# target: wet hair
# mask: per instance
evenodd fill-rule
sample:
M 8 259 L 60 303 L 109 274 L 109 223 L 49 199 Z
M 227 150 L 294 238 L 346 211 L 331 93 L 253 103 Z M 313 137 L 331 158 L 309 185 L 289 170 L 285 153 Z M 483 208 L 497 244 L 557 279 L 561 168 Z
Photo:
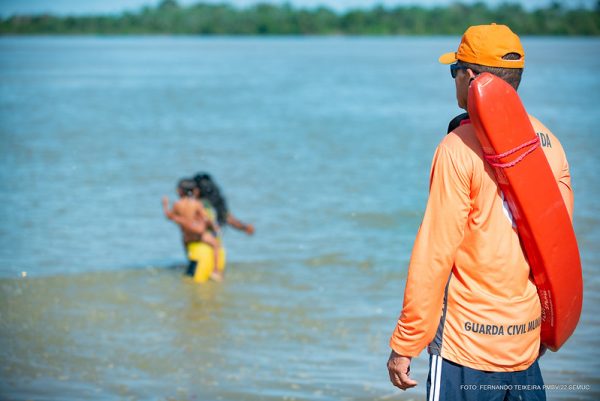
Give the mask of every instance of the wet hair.
M 179 180 L 177 187 L 180 190 L 187 196 L 193 196 L 194 194 L 194 190 L 198 187 L 194 179 L 188 179 L 184 178 L 184 179 Z
M 194 175 L 194 180 L 200 191 L 200 197 L 208 200 L 215 209 L 217 214 L 217 220 L 220 225 L 225 225 L 227 218 L 228 210 L 225 197 L 222 194 L 218 186 L 209 174 L 202 172 Z
M 523 69 L 521 68 L 510 68 L 492 67 L 476 64 L 464 62 L 459 60 L 458 63 L 459 64 L 473 70 L 474 73 L 479 74 L 484 72 L 488 72 L 499 77 L 511 85 L 516 90 L 517 90 L 521 80 Z M 519 60 L 522 56 L 517 53 L 509 53 L 501 57 L 505 60 Z

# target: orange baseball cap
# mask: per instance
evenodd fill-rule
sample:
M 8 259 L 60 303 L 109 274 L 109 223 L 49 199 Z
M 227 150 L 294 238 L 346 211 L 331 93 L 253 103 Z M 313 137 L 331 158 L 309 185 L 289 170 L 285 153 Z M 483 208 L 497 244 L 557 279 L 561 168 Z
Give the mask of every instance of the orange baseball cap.
M 494 23 L 489 25 L 482 25 L 472 26 L 467 29 L 463 35 L 457 51 L 446 53 L 439 57 L 439 62 L 445 64 L 452 64 L 459 60 L 470 63 L 492 67 L 511 68 L 524 68 L 525 54 L 519 38 L 516 34 L 512 32 L 508 26 L 504 25 L 497 25 Z M 518 53 L 521 57 L 517 60 L 504 60 L 502 57 L 509 53 Z

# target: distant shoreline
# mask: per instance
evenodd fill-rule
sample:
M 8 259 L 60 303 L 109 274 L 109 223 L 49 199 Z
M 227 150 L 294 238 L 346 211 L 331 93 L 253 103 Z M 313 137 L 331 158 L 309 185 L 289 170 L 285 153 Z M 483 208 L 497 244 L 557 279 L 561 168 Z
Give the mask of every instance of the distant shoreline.
M 154 38 L 175 39 L 237 39 L 241 40 L 248 39 L 275 40 L 296 39 L 300 40 L 321 39 L 384 39 L 417 38 L 429 39 L 442 38 L 456 38 L 461 36 L 454 34 L 405 34 L 373 35 L 323 34 L 297 35 L 289 35 L 231 34 L 162 34 L 158 33 L 142 34 L 122 34 L 118 33 L 110 34 L 82 33 L 84 34 L 70 33 L 54 33 L 50 34 L 44 33 L 9 34 L 0 34 L 0 40 L 4 39 L 35 38 L 54 38 L 109 39 L 150 39 Z M 600 39 L 600 35 L 554 35 L 533 34 L 529 35 L 520 35 L 521 39 L 563 39 L 567 40 L 571 39 L 596 40 Z
M 595 9 L 579 8 L 569 8 L 556 4 L 533 10 L 526 10 L 521 5 L 505 3 L 493 8 L 481 3 L 470 5 L 458 3 L 441 7 L 404 6 L 392 7 L 377 6 L 369 9 L 353 9 L 343 12 L 336 12 L 326 7 L 310 8 L 298 8 L 287 5 L 258 4 L 247 8 L 237 8 L 229 5 L 199 3 L 188 6 L 180 6 L 175 0 L 164 0 L 155 7 L 145 7 L 135 12 L 126 12 L 116 15 L 83 15 L 79 16 L 35 15 L 0 17 L 0 35 L 75 35 L 106 36 L 160 35 L 179 36 L 301 36 L 436 36 L 461 35 L 467 26 L 494 22 L 506 24 L 520 35 L 541 36 L 600 36 L 600 2 Z

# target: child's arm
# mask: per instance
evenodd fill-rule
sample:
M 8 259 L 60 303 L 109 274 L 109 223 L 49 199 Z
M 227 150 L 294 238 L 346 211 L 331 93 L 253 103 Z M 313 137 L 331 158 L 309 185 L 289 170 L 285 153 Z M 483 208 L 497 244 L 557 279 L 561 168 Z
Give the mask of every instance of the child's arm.
M 162 199 L 163 212 L 165 216 L 166 217 L 170 220 L 173 220 L 173 216 L 175 216 L 174 212 L 169 208 L 169 200 L 167 196 L 164 196 Z

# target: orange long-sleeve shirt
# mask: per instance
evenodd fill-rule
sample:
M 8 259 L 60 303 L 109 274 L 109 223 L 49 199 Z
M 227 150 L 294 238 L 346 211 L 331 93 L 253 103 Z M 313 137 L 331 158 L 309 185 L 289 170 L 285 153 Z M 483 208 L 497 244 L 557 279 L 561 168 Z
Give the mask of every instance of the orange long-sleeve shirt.
M 472 124 L 463 124 L 444 138 L 436 150 L 431 169 L 429 198 L 422 223 L 416 238 L 409 266 L 402 312 L 390 341 L 391 348 L 400 355 L 417 356 L 429 343 L 429 352 L 464 366 L 487 371 L 518 371 L 528 368 L 538 356 L 540 341 L 541 308 L 536 288 L 530 277 L 530 269 L 522 249 L 509 209 L 505 203 L 491 167 L 483 161 L 483 153 Z M 553 134 L 535 118 L 530 118 L 559 186 L 569 213 L 572 217 L 573 201 L 568 164 L 562 146 Z

